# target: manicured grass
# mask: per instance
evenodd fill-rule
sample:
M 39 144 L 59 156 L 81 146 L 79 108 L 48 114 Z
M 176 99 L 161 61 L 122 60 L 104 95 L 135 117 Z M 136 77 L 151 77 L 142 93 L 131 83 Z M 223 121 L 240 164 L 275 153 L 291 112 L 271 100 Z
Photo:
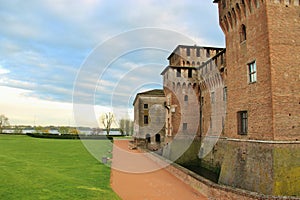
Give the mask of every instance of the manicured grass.
M 89 153 L 82 144 L 80 140 L 41 139 L 24 136 L 20 136 L 0 135 L 0 199 L 56 199 L 95 199 L 108 200 L 119 199 L 119 197 L 114 193 L 110 187 L 110 168 L 102 164 L 92 156 Z M 110 150 L 112 146 L 109 140 L 97 141 L 97 145 L 101 144 L 101 151 L 106 152 Z M 93 144 L 93 140 L 89 143 Z

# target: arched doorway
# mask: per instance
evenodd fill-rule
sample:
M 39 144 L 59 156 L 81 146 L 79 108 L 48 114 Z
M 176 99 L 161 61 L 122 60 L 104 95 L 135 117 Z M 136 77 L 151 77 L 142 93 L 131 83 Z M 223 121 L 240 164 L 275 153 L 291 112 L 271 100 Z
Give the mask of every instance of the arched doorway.
M 160 143 L 161 141 L 161 136 L 158 132 L 155 136 L 155 142 Z
M 151 135 L 150 134 L 146 134 L 146 141 L 149 143 L 151 143 Z

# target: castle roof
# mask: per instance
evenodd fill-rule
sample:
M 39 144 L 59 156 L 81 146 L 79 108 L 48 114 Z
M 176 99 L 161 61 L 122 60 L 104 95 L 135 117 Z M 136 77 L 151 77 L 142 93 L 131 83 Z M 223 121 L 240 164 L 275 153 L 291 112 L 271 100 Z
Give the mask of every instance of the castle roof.
M 160 89 L 155 89 L 151 90 L 143 92 L 137 93 L 137 94 L 134 100 L 133 105 L 134 105 L 138 97 L 141 96 L 156 97 L 165 97 L 164 90 Z

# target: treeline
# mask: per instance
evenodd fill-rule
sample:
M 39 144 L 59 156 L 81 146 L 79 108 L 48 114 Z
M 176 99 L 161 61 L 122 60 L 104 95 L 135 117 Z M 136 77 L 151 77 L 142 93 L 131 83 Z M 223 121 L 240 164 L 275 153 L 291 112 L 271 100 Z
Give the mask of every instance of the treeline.
M 63 134 L 59 135 L 55 134 L 35 133 L 27 133 L 25 134 L 31 137 L 40 138 L 63 139 L 74 139 L 87 140 L 85 139 L 94 140 L 104 140 L 108 139 L 109 140 L 113 140 L 114 137 L 120 137 L 120 135 L 88 135 L 70 134 Z

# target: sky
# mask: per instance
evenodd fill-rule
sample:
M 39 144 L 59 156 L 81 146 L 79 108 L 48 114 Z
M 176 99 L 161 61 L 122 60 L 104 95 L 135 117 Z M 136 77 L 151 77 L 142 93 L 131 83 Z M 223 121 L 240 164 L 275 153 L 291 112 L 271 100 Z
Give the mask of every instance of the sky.
M 191 45 L 225 47 L 224 36 L 218 24 L 218 18 L 217 5 L 210 0 L 174 0 L 170 1 L 148 0 L 75 0 L 27 0 L 0 0 L 0 113 L 8 117 L 11 125 L 44 125 L 96 126 L 99 118 L 103 113 L 113 112 L 117 119 L 134 116 L 132 103 L 135 97 L 136 93 L 155 88 L 162 88 L 162 78 L 160 74 L 168 63 L 167 58 L 178 44 Z

